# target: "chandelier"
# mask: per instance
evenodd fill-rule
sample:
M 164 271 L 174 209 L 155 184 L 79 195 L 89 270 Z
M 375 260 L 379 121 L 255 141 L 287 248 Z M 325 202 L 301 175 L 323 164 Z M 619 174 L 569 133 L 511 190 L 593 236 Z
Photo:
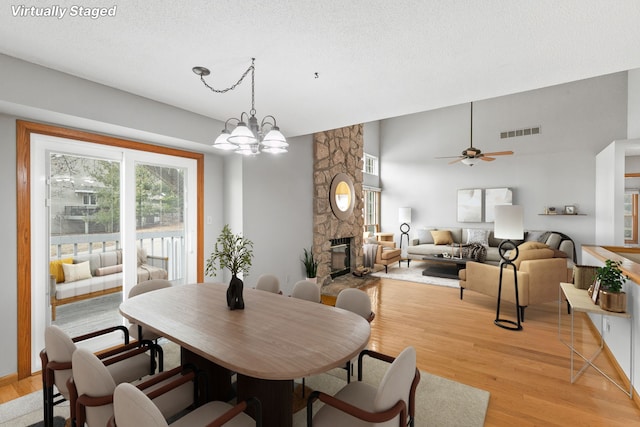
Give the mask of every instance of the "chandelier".
M 221 133 L 216 139 L 212 146 L 218 149 L 232 151 L 245 155 L 256 155 L 262 152 L 274 154 L 286 153 L 289 145 L 277 126 L 275 117 L 269 115 L 264 117 L 260 123 L 256 117 L 255 102 L 255 58 L 252 58 L 251 64 L 234 85 L 224 89 L 216 89 L 206 83 L 204 77 L 210 75 L 210 70 L 200 66 L 193 67 L 193 71 L 207 88 L 216 93 L 224 93 L 234 90 L 251 71 L 251 109 L 248 113 L 242 112 L 239 118 L 230 118 L 225 121 L 225 126 Z

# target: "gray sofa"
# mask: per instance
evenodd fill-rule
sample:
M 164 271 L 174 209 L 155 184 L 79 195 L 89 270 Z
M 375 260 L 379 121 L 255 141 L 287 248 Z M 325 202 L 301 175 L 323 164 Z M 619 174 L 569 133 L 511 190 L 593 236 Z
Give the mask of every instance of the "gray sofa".
M 460 255 L 462 245 L 473 242 L 482 243 L 486 250 L 486 263 L 498 264 L 500 260 L 498 247 L 502 239 L 495 239 L 493 229 L 450 227 L 430 227 L 417 229 L 415 238 L 411 239 L 407 251 L 407 257 L 412 260 L 421 260 L 426 255 L 438 255 L 446 253 L 456 257 Z M 516 244 L 526 241 L 538 241 L 546 244 L 553 249 L 563 251 L 571 261 L 576 262 L 576 251 L 574 242 L 570 237 L 562 233 L 553 231 L 540 231 L 532 230 L 525 232 L 524 240 L 516 242 Z M 442 231 L 449 230 L 454 244 L 435 244 L 431 231 Z

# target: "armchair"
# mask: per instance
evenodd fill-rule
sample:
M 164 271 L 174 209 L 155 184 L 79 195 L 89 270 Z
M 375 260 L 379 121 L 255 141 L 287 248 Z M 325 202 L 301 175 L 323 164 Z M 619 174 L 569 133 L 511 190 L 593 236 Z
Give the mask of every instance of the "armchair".
M 398 248 L 396 248 L 395 242 L 377 241 L 378 246 L 377 250 L 375 264 L 379 264 L 384 265 L 386 274 L 388 271 L 388 265 L 393 263 L 397 261 L 400 267 L 401 255 L 401 250 Z
M 558 300 L 558 283 L 571 281 L 572 269 L 568 268 L 566 257 L 554 258 L 554 250 L 547 248 L 537 248 L 528 250 L 522 250 L 516 262 L 519 300 L 519 307 L 521 318 L 524 322 L 524 309 L 531 304 L 539 304 Z M 460 299 L 462 299 L 464 290 L 469 289 L 493 297 L 497 299 L 500 270 L 499 266 L 474 262 L 467 262 L 466 268 L 459 271 Z M 504 274 L 501 299 L 515 304 L 515 290 L 513 274 Z
M 51 325 L 45 329 L 45 347 L 40 353 L 42 368 L 44 422 L 45 427 L 51 427 L 53 423 L 53 409 L 55 405 L 71 399 L 70 391 L 67 385 L 67 380 L 72 376 L 72 355 L 77 348 L 76 343 L 119 331 L 123 332 L 123 344 L 108 351 L 100 353 L 98 357 L 107 365 L 110 372 L 117 381 L 126 381 L 135 379 L 154 372 L 156 366 L 155 357 L 156 351 L 162 351 L 160 347 L 148 342 L 142 343 L 129 343 L 129 336 L 126 326 L 115 326 L 72 338 L 57 326 Z M 75 409 L 72 404 L 70 410 L 72 419 L 75 415 Z M 146 351 L 151 351 L 152 357 L 147 356 Z
M 67 382 L 72 407 L 75 406 L 75 426 L 105 426 L 113 414 L 113 393 L 118 383 L 108 369 L 95 355 L 85 348 L 79 348 L 73 353 L 72 360 L 73 375 Z M 161 394 L 156 397 L 154 402 L 161 410 L 165 417 L 175 416 L 183 410 L 193 405 L 197 398 L 198 385 L 196 381 L 197 375 L 193 368 L 185 367 L 179 367 L 145 378 L 145 381 L 137 384 L 140 389 L 151 391 L 162 390 L 172 381 L 176 381 L 180 384 L 168 394 Z M 121 381 L 125 383 L 129 381 Z
M 420 374 L 416 367 L 416 353 L 414 347 L 407 347 L 396 358 L 369 350 L 365 350 L 359 354 L 358 369 L 358 381 L 349 383 L 333 396 L 317 391 L 312 392 L 307 403 L 307 426 L 325 427 L 342 426 L 386 426 L 397 425 L 401 427 L 406 427 L 408 418 L 410 427 L 414 425 L 415 403 L 415 392 L 420 379 Z M 363 360 L 364 355 L 391 363 L 377 388 L 362 382 Z M 313 416 L 313 402 L 317 399 L 326 404 Z
M 138 388 L 130 384 L 124 383 L 117 386 L 114 393 L 114 416 L 109 420 L 108 427 L 157 427 L 168 426 L 166 419 L 158 408 L 154 405 L 153 401 Z M 260 401 L 254 397 L 233 406 L 224 402 L 215 401 L 205 404 L 172 423 L 173 426 L 210 426 L 214 427 L 225 425 L 229 421 L 234 426 L 262 426 Z M 255 421 L 243 412 L 250 404 L 257 407 Z

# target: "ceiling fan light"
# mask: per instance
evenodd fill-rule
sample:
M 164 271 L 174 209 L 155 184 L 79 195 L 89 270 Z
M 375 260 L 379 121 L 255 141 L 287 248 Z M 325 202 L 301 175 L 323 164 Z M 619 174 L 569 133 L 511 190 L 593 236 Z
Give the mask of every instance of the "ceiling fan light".
M 254 144 L 259 141 L 254 134 L 247 126 L 245 122 L 240 122 L 227 139 L 230 142 L 237 145 L 249 145 Z
M 465 158 L 460 161 L 466 165 L 471 166 L 475 165 L 478 161 L 478 159 L 474 158 Z

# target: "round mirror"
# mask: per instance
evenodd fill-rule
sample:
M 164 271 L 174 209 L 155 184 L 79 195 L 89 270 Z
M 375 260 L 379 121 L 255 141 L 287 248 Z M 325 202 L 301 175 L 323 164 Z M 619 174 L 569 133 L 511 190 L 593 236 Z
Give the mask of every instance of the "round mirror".
M 355 193 L 352 180 L 347 174 L 340 173 L 333 178 L 330 191 L 330 204 L 335 215 L 340 219 L 347 219 L 351 214 L 353 210 Z

